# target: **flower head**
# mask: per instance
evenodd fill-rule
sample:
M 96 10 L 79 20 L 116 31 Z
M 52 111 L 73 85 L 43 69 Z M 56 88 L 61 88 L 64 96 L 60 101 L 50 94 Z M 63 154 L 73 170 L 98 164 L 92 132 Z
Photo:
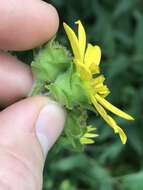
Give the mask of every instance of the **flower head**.
M 96 109 L 96 110 L 106 122 L 109 126 L 113 128 L 114 132 L 119 134 L 120 137 L 123 144 L 125 144 L 127 139 L 126 135 L 123 130 L 119 127 L 114 119 L 108 114 L 106 110 L 107 110 L 127 120 L 135 120 L 131 116 L 114 106 L 105 99 L 105 97 L 109 94 L 109 90 L 107 86 L 104 84 L 104 80 L 105 80 L 104 76 L 100 74 L 100 68 L 99 68 L 101 57 L 101 52 L 100 47 L 96 46 L 97 45 L 93 46 L 92 44 L 88 44 L 86 49 L 86 36 L 84 28 L 81 22 L 77 20 L 76 24 L 78 25 L 78 35 L 77 37 L 75 33 L 65 22 L 64 24 L 64 28 L 68 37 L 73 51 L 74 57 L 73 61 L 76 67 L 76 69 L 84 83 L 90 100 Z M 93 140 L 87 140 L 93 136 L 88 133 L 81 138 L 81 142 L 85 142 L 89 143 Z

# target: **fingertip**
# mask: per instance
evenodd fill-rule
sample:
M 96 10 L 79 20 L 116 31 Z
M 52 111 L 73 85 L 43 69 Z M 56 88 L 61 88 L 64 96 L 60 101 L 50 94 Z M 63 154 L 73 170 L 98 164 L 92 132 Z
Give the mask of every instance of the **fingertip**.
M 47 41 L 55 35 L 58 29 L 59 25 L 59 16 L 57 11 L 55 7 L 52 5 L 43 1 L 40 1 L 39 5 L 38 3 L 38 8 L 40 16 L 37 20 L 37 24 L 39 24 L 39 29 L 38 29 L 39 31 L 38 36 L 42 37 L 41 38 L 41 40 L 38 45 L 42 44 Z M 39 18 L 39 22 L 38 20 Z
M 47 21 L 48 23 L 49 18 L 48 18 L 50 14 L 50 30 L 51 28 L 49 35 L 49 37 L 51 37 L 55 34 L 56 34 L 57 31 L 59 26 L 59 16 L 57 10 L 54 6 L 43 1 L 42 0 L 43 8 L 45 8 L 45 12 L 43 12 L 43 17 L 47 18 L 48 19 Z M 46 26 L 46 23 L 45 24 Z
M 4 125 L 0 130 L 1 133 L 5 131 L 12 131 L 10 135 L 15 134 L 13 135 L 20 133 L 22 134 L 26 132 L 26 133 L 31 134 L 35 134 L 36 139 L 40 148 L 44 154 L 45 158 L 47 154 L 62 132 L 65 123 L 66 117 L 66 112 L 63 106 L 62 106 L 58 103 L 46 97 L 38 96 L 34 96 L 36 97 L 30 97 L 24 100 L 18 102 L 9 107 L 2 111 L 0 115 L 0 119 L 4 124 Z M 11 122 L 12 120 L 12 124 L 11 126 Z
M 27 95 L 32 87 L 33 81 L 32 73 L 30 68 L 28 65 L 24 64 L 15 57 L 7 53 L 2 53 L 1 51 L 0 56 L 0 93 L 0 106 L 3 107 L 4 107 L 26 96 L 28 96 Z
M 59 17 L 57 11 L 52 5 L 47 3 L 43 1 L 28 0 L 22 1 L 13 0 L 13 3 L 9 5 L 9 1 L 5 1 L 1 4 L 0 9 L 0 13 L 2 10 L 3 14 L 1 15 L 0 38 L 0 47 L 1 49 L 10 50 L 24 50 L 31 49 L 40 45 L 44 43 L 49 40 L 52 36 L 54 36 L 58 29 L 59 23 Z

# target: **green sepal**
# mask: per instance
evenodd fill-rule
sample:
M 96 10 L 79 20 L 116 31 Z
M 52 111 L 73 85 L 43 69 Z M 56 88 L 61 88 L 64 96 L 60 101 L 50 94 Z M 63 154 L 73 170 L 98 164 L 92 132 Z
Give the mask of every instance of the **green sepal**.
M 56 77 L 62 73 L 69 67 L 70 67 L 70 63 L 72 62 L 72 59 L 65 47 L 63 47 L 53 40 L 52 40 L 45 45 L 45 46 L 40 49 L 38 54 L 36 55 L 35 56 L 34 60 L 31 65 L 32 66 L 32 70 L 36 79 L 42 81 L 46 81 L 53 82 L 56 78 Z
M 54 97 L 55 100 L 59 102 L 63 105 L 67 107 L 65 108 L 72 109 L 78 105 L 82 107 L 83 106 L 89 106 L 89 101 L 88 94 L 87 94 L 82 81 L 79 75 L 75 70 L 75 69 L 71 63 L 71 66 L 67 71 L 62 74 L 58 76 L 55 82 L 48 85 L 46 87 L 50 92 L 51 96 Z

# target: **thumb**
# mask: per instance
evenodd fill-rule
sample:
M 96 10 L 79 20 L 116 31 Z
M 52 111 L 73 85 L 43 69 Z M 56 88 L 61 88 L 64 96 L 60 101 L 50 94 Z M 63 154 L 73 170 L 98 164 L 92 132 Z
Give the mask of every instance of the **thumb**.
M 4 110 L 0 114 L 0 169 L 0 187 L 4 187 L 4 189 L 17 189 L 24 190 L 22 189 L 33 190 L 38 190 L 42 189 L 42 174 L 44 162 L 46 155 L 48 151 L 52 146 L 55 142 L 60 134 L 63 128 L 65 119 L 65 114 L 61 106 L 54 102 L 44 97 L 31 97 L 33 98 L 28 98 L 13 105 Z

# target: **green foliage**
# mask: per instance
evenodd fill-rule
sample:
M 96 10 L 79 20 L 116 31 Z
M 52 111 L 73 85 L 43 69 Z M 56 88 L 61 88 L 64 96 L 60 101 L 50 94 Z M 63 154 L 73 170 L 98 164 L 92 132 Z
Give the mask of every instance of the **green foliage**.
M 136 190 L 141 190 L 143 189 L 143 185 L 142 181 L 143 177 L 143 172 L 137 172 L 139 173 L 135 173 L 130 175 L 126 175 L 120 178 L 120 180 L 122 183 L 123 188 L 126 190 L 133 190 L 138 189 Z
M 106 76 L 108 85 L 110 86 L 111 92 L 110 100 L 115 105 L 132 114 L 136 119 L 132 124 L 119 119 L 116 119 L 121 126 L 124 126 L 127 133 L 128 139 L 127 145 L 121 145 L 116 136 L 112 135 L 112 131 L 105 123 L 100 120 L 95 119 L 93 115 L 89 112 L 91 124 L 94 124 L 98 129 L 98 133 L 102 135 L 96 139 L 96 143 L 87 147 L 85 153 L 82 154 L 63 150 L 57 153 L 53 150 L 49 155 L 45 169 L 44 182 L 44 186 L 43 190 L 143 190 L 143 160 L 143 78 L 143 5 L 142 0 L 69 0 L 51 0 L 50 2 L 55 5 L 59 12 L 61 23 L 65 21 L 72 26 L 73 20 L 81 19 L 86 29 L 88 38 L 90 42 L 93 42 L 101 47 L 102 51 L 102 61 L 101 63 L 103 71 Z M 67 40 L 61 25 L 58 37 L 59 41 L 67 45 Z M 25 54 L 21 58 L 25 60 L 27 55 L 29 61 L 29 54 Z

